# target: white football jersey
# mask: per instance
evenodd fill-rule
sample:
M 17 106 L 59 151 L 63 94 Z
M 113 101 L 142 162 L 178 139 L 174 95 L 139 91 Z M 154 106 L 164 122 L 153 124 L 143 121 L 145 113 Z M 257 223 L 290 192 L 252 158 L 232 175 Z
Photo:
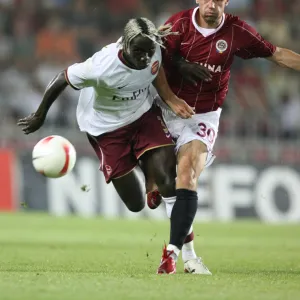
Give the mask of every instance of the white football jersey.
M 75 64 L 69 67 L 66 72 L 66 77 L 70 85 L 76 89 L 81 89 L 77 111 L 77 120 L 81 131 L 87 132 L 92 135 L 97 136 L 101 134 L 115 130 L 131 123 L 138 119 L 146 112 L 150 109 L 153 103 L 153 98 L 150 93 L 150 85 L 157 76 L 161 63 L 161 47 L 157 45 L 155 54 L 152 58 L 149 66 L 142 70 L 131 69 L 121 61 L 118 54 L 122 46 L 118 42 L 109 45 L 105 47 L 84 62 Z

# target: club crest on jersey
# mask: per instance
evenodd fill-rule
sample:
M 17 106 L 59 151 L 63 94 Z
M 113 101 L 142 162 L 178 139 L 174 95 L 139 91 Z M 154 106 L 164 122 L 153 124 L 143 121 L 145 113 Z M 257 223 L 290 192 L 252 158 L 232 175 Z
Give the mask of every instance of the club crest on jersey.
M 155 61 L 152 66 L 151 68 L 151 72 L 153 76 L 154 75 L 157 74 L 159 67 L 159 61 Z
M 227 42 L 224 40 L 219 40 L 218 42 L 217 40 L 216 46 L 217 52 L 221 54 L 227 50 L 228 46 Z

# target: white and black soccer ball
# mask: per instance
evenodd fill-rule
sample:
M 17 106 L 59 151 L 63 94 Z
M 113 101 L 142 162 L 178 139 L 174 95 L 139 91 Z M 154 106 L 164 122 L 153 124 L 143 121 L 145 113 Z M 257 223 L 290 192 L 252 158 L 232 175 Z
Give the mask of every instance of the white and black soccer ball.
M 32 154 L 32 159 L 33 165 L 36 171 L 42 174 L 47 177 L 52 178 L 58 178 L 63 176 L 70 172 L 74 168 L 76 161 L 76 151 L 74 147 L 68 140 L 63 137 L 55 135 L 53 135 L 44 138 L 37 143 L 34 148 Z

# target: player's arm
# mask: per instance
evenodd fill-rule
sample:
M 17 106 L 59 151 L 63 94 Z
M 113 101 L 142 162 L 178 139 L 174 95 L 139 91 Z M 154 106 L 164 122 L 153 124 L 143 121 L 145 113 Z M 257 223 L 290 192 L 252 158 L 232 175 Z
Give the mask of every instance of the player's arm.
M 159 70 L 158 74 L 153 83 L 153 84 L 163 101 L 171 108 L 173 112 L 182 118 L 191 118 L 194 113 L 193 109 L 183 100 L 179 98 L 174 94 L 169 85 L 166 78 L 164 68 L 161 66 Z
M 23 118 L 18 121 L 17 125 L 22 127 L 23 132 L 27 135 L 36 131 L 43 125 L 46 118 L 48 112 L 50 108 L 55 101 L 68 85 L 77 90 L 95 85 L 99 77 L 99 72 L 96 63 L 90 58 L 84 62 L 75 64 L 71 66 L 66 70 L 61 72 L 54 77 L 48 85 L 45 91 L 44 95 L 40 104 L 36 111 L 27 117 Z
M 46 118 L 48 111 L 54 102 L 67 86 L 68 84 L 63 71 L 54 77 L 48 85 L 46 89 L 42 100 L 36 112 L 18 121 L 17 125 L 22 127 L 22 129 L 25 134 L 29 134 L 39 129 L 43 124 Z
M 290 68 L 295 70 L 300 71 L 300 55 L 288 49 L 277 47 L 276 50 L 272 56 L 267 58 L 269 60 L 277 64 L 282 67 Z
M 233 25 L 235 29 L 235 35 L 239 50 L 235 54 L 240 57 L 244 59 L 258 58 L 258 57 L 267 59 L 283 67 L 285 67 L 300 71 L 300 55 L 288 49 L 277 47 L 268 41 L 263 38 L 254 28 L 245 22 L 240 20 L 235 24 Z

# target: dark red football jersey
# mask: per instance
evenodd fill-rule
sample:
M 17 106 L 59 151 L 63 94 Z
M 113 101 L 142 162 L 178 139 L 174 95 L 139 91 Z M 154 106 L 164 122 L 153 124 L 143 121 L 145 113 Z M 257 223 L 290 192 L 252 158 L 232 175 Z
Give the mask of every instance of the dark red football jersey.
M 164 52 L 164 65 L 168 81 L 174 93 L 186 101 L 191 106 L 196 108 L 196 113 L 202 113 L 212 111 L 222 106 L 227 94 L 230 76 L 230 71 L 235 55 L 244 59 L 249 59 L 259 57 L 269 57 L 274 54 L 276 47 L 266 40 L 252 27 L 237 17 L 229 14 L 224 14 L 222 22 L 219 27 L 213 31 L 201 28 L 200 29 L 195 20 L 195 14 L 198 13 L 198 8 L 178 13 L 170 18 L 165 24 L 171 23 L 173 26 L 173 30 L 180 34 L 168 36 L 165 41 L 166 50 Z M 178 73 L 172 66 L 172 58 L 175 53 L 179 54 L 188 61 L 206 66 L 211 72 L 213 76 L 213 80 L 209 83 L 201 81 L 195 86 L 186 83 Z

